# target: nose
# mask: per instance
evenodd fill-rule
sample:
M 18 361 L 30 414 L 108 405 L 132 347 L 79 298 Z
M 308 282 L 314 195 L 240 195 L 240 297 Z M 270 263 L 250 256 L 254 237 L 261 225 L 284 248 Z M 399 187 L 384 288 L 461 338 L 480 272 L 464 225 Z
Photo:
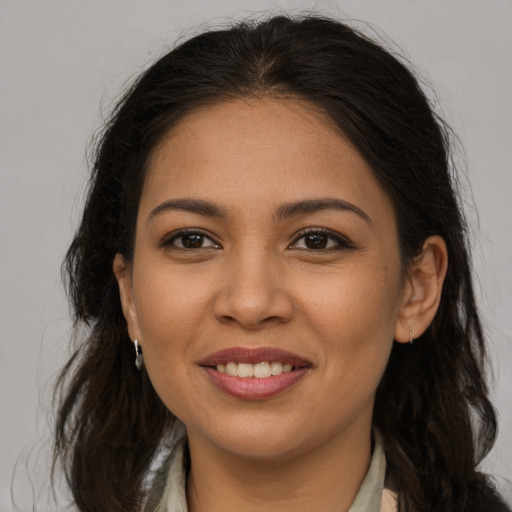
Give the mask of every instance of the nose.
M 286 278 L 284 270 L 277 260 L 261 249 L 260 251 L 239 251 L 226 261 L 220 284 L 214 302 L 214 314 L 218 321 L 243 327 L 245 329 L 255 330 L 290 321 L 293 315 L 293 304 L 286 286 Z

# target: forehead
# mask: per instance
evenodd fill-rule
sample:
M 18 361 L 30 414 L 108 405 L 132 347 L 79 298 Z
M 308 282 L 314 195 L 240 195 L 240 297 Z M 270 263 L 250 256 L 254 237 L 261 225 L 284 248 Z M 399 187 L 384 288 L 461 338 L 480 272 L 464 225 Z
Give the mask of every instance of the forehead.
M 339 196 L 343 199 L 366 203 L 366 209 L 379 215 L 377 206 L 390 207 L 387 197 L 374 177 L 367 163 L 348 141 L 327 115 L 309 103 L 293 99 L 262 98 L 246 100 L 240 99 L 216 104 L 193 111 L 176 124 L 155 149 L 151 158 L 140 207 L 149 202 L 153 203 L 179 197 L 198 197 L 224 203 L 229 207 L 270 206 L 280 202 L 295 201 L 303 198 Z

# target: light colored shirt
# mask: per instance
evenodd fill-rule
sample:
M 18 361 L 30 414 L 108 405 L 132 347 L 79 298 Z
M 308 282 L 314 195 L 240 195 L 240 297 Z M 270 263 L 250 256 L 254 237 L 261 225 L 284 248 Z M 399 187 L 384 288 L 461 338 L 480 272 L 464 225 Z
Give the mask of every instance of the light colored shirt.
M 157 475 L 153 484 L 144 512 L 188 512 L 186 497 L 186 471 L 185 462 L 186 438 L 182 438 L 176 445 L 171 454 L 164 465 L 165 469 Z M 386 468 L 386 461 L 380 436 L 376 433 L 373 453 L 368 471 L 348 512 L 397 512 L 396 493 L 384 487 Z

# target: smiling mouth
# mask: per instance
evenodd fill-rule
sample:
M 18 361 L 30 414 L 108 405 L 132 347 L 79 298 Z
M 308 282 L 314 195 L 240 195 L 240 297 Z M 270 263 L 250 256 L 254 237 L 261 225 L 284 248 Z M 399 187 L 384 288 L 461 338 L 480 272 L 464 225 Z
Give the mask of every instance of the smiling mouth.
M 270 347 L 252 349 L 240 348 L 228 349 L 214 353 L 200 363 L 213 384 L 222 391 L 232 396 L 248 400 L 258 400 L 271 397 L 282 393 L 301 381 L 312 367 L 311 363 L 293 353 Z
M 291 352 L 273 347 L 261 347 L 255 348 L 235 347 L 218 351 L 208 356 L 199 362 L 200 366 L 212 368 L 221 373 L 232 376 L 245 377 L 267 378 L 311 366 L 311 363 L 303 358 Z
M 270 361 L 264 361 L 255 364 L 238 362 L 229 362 L 226 364 L 218 364 L 215 368 L 218 372 L 235 377 L 248 378 L 253 377 L 258 379 L 267 378 L 279 375 L 293 371 L 294 367 L 292 364 L 286 363 L 284 364 L 278 361 L 268 362 Z

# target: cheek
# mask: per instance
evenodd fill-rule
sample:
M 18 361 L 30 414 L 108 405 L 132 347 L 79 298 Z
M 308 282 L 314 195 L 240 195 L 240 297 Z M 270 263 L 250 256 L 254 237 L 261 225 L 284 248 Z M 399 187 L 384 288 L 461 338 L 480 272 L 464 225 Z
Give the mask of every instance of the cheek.
M 134 293 L 140 330 L 142 337 L 142 346 L 144 357 L 144 363 L 150 379 L 157 393 L 168 408 L 183 421 L 187 422 L 188 397 L 196 396 L 195 387 L 194 362 L 197 358 L 198 341 L 206 330 L 205 321 L 209 307 L 209 292 L 204 286 L 200 286 L 200 276 L 170 270 L 166 264 L 152 263 L 139 266 L 139 273 L 134 275 Z
M 380 375 L 386 366 L 393 341 L 395 325 L 399 313 L 400 295 L 400 268 L 398 263 L 390 270 L 385 266 L 376 264 L 362 267 L 354 266 L 326 279 L 323 283 L 319 280 L 304 282 L 298 294 L 302 299 L 300 303 L 304 311 L 302 315 L 309 328 L 315 332 L 321 341 L 321 347 L 324 364 L 336 374 L 359 374 L 363 380 L 365 375 Z
M 304 280 L 301 286 L 296 293 L 305 310 L 309 311 L 309 316 L 320 327 L 328 333 L 345 332 L 364 330 L 380 332 L 385 336 L 392 334 L 395 321 L 398 313 L 400 298 L 399 274 L 398 270 L 388 271 L 369 266 L 359 268 L 354 265 L 336 274 L 331 274 L 322 279 Z
M 188 354 L 195 349 L 194 340 L 204 328 L 204 324 L 210 308 L 210 291 L 205 285 L 205 278 L 200 273 L 180 272 L 173 271 L 166 263 L 149 263 L 141 266 L 140 272 L 134 276 L 134 295 L 145 358 L 150 366 L 158 362 L 162 366 L 167 365 L 180 354 Z
M 194 319 L 202 312 L 202 306 L 208 299 L 209 291 L 205 284 L 208 280 L 198 271 L 191 272 L 183 268 L 176 270 L 162 258 L 153 258 L 147 262 L 140 264 L 138 273 L 134 274 L 134 293 L 138 316 L 142 324 L 141 328 L 151 330 L 162 323 L 168 325 L 170 330 L 176 323 L 185 329 L 194 323 Z

